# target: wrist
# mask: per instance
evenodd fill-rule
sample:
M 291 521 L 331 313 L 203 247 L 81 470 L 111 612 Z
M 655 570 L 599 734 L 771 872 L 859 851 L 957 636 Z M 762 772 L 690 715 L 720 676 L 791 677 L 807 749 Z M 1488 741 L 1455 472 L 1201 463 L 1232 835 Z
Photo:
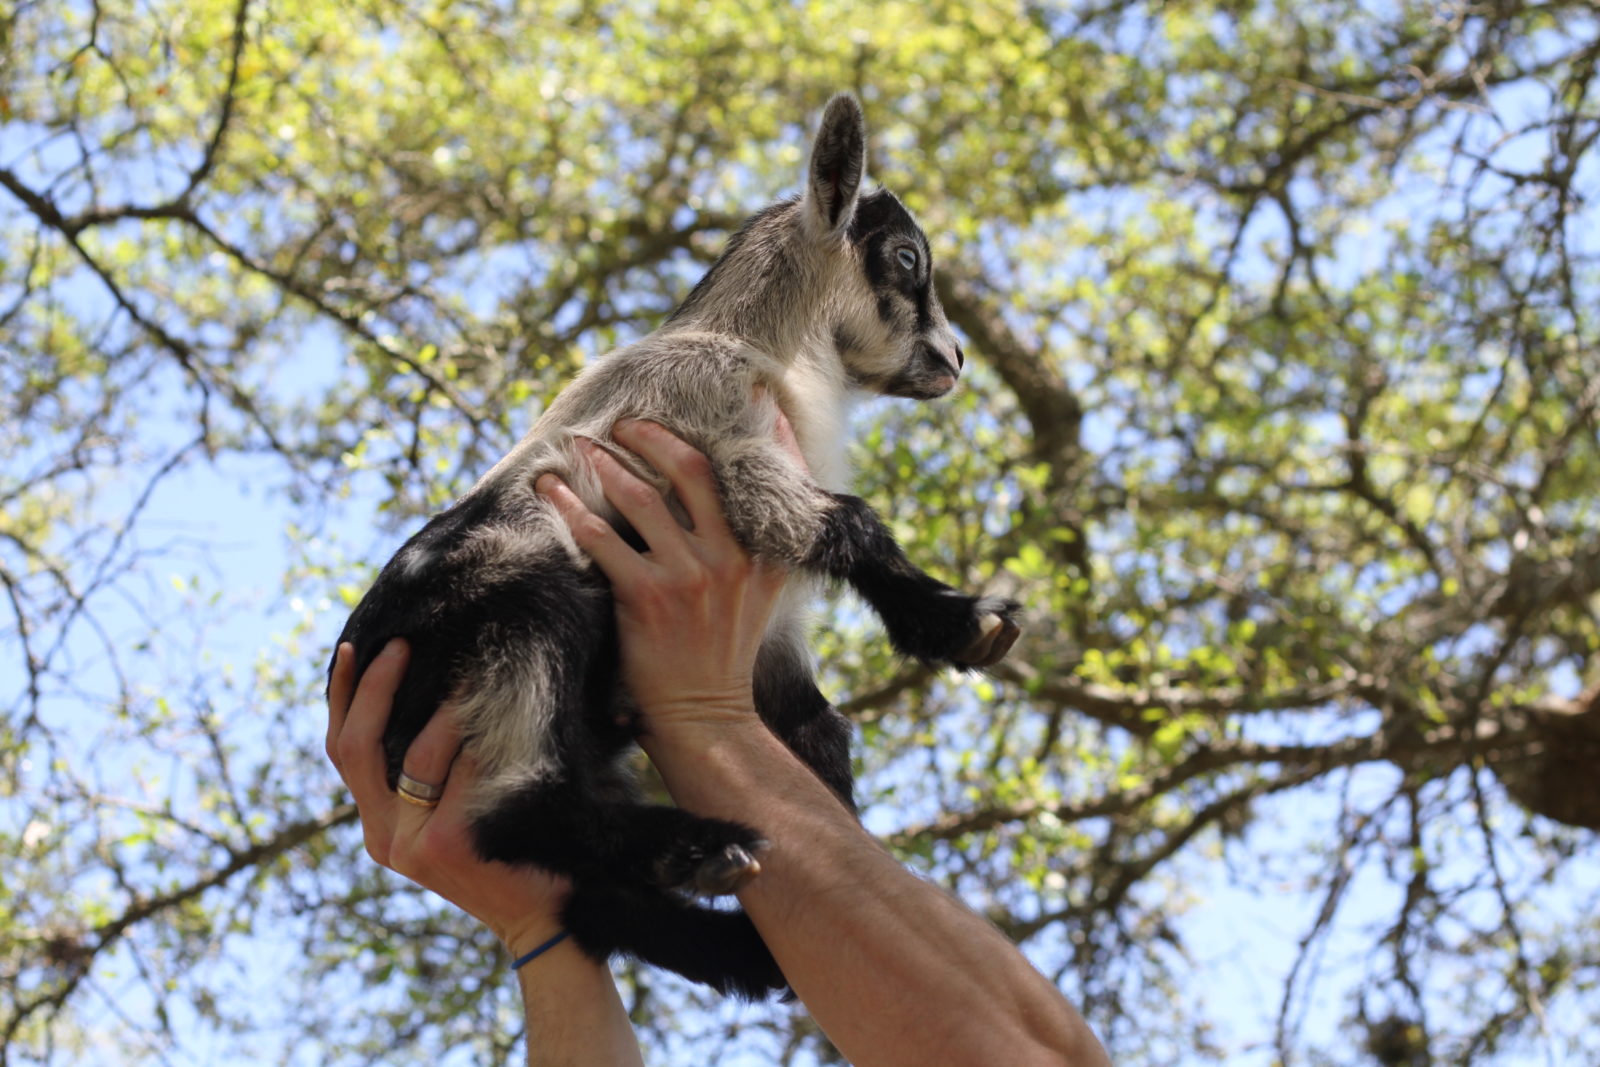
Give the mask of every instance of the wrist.
M 696 814 L 755 823 L 757 810 L 770 819 L 782 808 L 797 802 L 803 807 L 815 807 L 818 792 L 828 797 L 832 795 L 753 711 L 724 718 L 708 716 L 675 720 L 639 737 L 640 744 L 678 806 Z M 777 827 L 761 826 L 770 838 Z
M 514 961 L 563 933 L 565 929 L 557 917 L 551 915 L 493 931 Z
M 745 744 L 770 733 L 754 709 L 753 697 L 747 694 L 742 697 L 715 699 L 660 701 L 640 709 L 643 728 L 638 738 L 639 745 L 653 758 L 659 753 L 674 751 L 706 755 L 731 745 Z
M 702 686 L 689 689 L 678 686 L 666 692 L 635 691 L 633 695 L 643 736 L 651 736 L 715 734 L 726 729 L 735 729 L 748 724 L 759 724 L 751 681 L 747 678 L 741 682 L 723 686 Z

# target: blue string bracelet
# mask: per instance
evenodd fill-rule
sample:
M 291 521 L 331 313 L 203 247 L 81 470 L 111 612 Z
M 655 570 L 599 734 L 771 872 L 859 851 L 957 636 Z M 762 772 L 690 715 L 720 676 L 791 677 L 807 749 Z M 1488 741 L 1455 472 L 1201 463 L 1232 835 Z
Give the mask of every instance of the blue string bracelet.
M 512 964 L 512 969 L 516 970 L 548 951 L 570 936 L 570 931 L 562 931 L 515 960 Z

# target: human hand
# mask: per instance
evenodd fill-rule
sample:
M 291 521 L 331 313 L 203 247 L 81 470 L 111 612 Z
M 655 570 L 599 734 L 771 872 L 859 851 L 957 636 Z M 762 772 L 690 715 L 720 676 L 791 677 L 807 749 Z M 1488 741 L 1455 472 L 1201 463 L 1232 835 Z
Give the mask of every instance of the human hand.
M 329 692 L 329 723 L 325 750 L 356 800 L 368 853 L 374 860 L 434 892 L 486 924 L 514 957 L 522 954 L 560 931 L 559 910 L 570 888 L 568 880 L 534 869 L 481 860 L 471 846 L 466 807 L 478 771 L 470 755 L 461 749 L 459 728 L 450 705 L 440 708 L 407 751 L 403 772 L 422 783 L 443 785 L 444 791 L 436 806 L 424 807 L 405 800 L 388 788 L 381 740 L 395 693 L 404 675 L 409 650 L 404 641 L 396 638 L 374 660 L 355 687 L 353 646 L 347 643 L 338 647 Z
M 727 525 L 709 459 L 653 421 L 624 420 L 613 428 L 613 438 L 645 459 L 669 480 L 691 521 L 691 529 L 682 528 L 659 493 L 599 447 L 579 441 L 608 498 L 647 543 L 648 551 L 639 554 L 553 474 L 542 477 L 535 488 L 557 508 L 579 545 L 610 579 L 615 599 L 624 677 L 637 706 L 650 726 L 746 718 L 753 710 L 752 676 L 767 621 L 787 576 L 782 568 L 750 559 Z M 792 446 L 793 432 L 780 420 L 779 438 Z

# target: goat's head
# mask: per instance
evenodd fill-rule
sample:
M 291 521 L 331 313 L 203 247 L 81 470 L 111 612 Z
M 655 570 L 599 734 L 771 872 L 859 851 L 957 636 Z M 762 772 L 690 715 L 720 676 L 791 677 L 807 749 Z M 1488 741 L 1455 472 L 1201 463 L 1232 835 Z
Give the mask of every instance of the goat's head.
M 841 94 L 828 103 L 813 147 L 806 192 L 801 201 L 802 225 L 824 250 L 844 259 L 843 269 L 833 271 L 832 298 L 828 302 L 832 341 L 854 383 L 883 394 L 921 398 L 939 397 L 954 387 L 963 363 L 962 349 L 950 328 L 934 289 L 931 252 L 926 236 L 908 210 L 886 188 L 860 195 L 865 159 L 865 126 L 860 106 L 852 96 Z
M 752 217 L 730 241 L 718 261 L 673 316 L 709 328 L 731 330 L 783 348 L 788 339 L 831 345 L 852 383 L 875 393 L 924 399 L 940 396 L 953 389 L 963 364 L 963 353 L 934 291 L 930 245 L 920 226 L 895 196 L 884 188 L 861 194 L 866 148 L 865 124 L 859 102 L 842 93 L 827 104 L 813 147 L 802 197 L 773 205 Z

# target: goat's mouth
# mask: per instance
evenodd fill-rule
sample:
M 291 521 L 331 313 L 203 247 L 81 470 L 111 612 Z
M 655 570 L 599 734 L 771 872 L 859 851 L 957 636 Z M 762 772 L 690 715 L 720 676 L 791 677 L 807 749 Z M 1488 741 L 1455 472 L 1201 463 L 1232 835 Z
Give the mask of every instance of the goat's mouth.
M 919 346 L 917 357 L 907 369 L 892 380 L 884 391 L 890 395 L 922 400 L 933 399 L 946 395 L 954 389 L 959 378 L 959 368 L 936 349 L 931 346 Z
M 931 396 L 941 396 L 953 389 L 959 379 L 964 361 L 962 352 L 957 345 L 952 353 L 928 342 L 918 344 L 915 361 L 917 376 L 925 382 Z
M 932 343 L 921 341 L 916 344 L 910 356 L 896 371 L 886 374 L 865 374 L 858 371 L 851 371 L 850 380 L 853 386 L 882 395 L 923 400 L 938 398 L 952 391 L 958 382 L 963 359 L 958 346 L 953 353 L 944 351 Z
M 958 381 L 958 375 L 954 373 L 940 373 L 924 380 L 926 391 L 923 395 L 923 398 L 931 399 L 945 395 L 954 389 Z

